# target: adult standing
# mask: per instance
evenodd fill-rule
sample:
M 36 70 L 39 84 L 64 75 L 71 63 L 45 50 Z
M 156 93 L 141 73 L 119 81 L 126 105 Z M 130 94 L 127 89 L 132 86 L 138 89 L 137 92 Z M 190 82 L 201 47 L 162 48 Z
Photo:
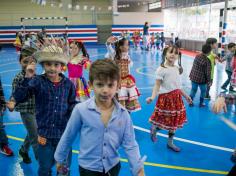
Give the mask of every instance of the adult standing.
M 143 41 L 144 47 L 147 51 L 148 50 L 149 38 L 149 27 L 150 27 L 147 21 L 146 21 L 143 28 Z

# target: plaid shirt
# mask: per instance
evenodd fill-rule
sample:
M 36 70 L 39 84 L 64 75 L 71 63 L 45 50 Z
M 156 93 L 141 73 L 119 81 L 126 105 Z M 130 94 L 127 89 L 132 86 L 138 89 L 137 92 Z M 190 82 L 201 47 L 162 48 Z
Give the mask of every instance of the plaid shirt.
M 190 73 L 190 80 L 196 83 L 203 84 L 209 83 L 211 80 L 211 63 L 207 56 L 203 54 L 200 54 L 196 56 L 194 61 L 193 64 L 192 69 Z
M 27 100 L 27 98 L 33 94 L 35 95 L 36 113 L 36 117 L 38 128 L 38 133 L 41 137 L 50 138 L 61 138 L 62 135 L 65 129 L 71 113 L 73 108 L 76 103 L 75 97 L 75 89 L 73 83 L 67 78 L 62 74 L 59 75 L 63 78 L 57 86 L 52 82 L 44 75 L 40 75 L 36 76 L 32 79 L 25 78 L 17 87 L 13 95 L 17 103 L 18 102 L 22 102 Z
M 1 111 L 5 109 L 6 108 L 6 104 L 4 96 L 3 89 L 1 81 L 1 77 L 0 80 L 0 114 L 1 116 Z
M 227 105 L 231 105 L 236 104 L 236 94 L 232 94 L 228 93 L 230 94 L 220 93 L 220 95 L 218 96 L 223 97 L 225 98 L 225 102 Z
M 33 95 L 31 96 L 29 96 L 27 101 L 22 103 L 18 103 L 15 108 L 16 111 L 23 113 L 35 113 L 35 96 Z M 14 93 L 16 88 L 18 84 L 24 80 L 25 75 L 25 71 L 23 69 L 21 72 L 16 75 L 12 83 L 12 94 Z

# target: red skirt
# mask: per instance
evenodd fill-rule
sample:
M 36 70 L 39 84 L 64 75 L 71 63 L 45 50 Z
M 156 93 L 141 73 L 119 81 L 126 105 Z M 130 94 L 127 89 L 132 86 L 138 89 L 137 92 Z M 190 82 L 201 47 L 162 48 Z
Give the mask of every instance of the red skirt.
M 149 120 L 150 122 L 151 123 L 162 129 L 171 130 L 175 131 L 178 128 L 182 128 L 183 124 L 187 122 L 186 117 L 186 110 L 182 99 L 182 95 L 181 91 L 178 89 L 168 93 L 162 94 L 159 95 L 154 112 L 153 113 Z

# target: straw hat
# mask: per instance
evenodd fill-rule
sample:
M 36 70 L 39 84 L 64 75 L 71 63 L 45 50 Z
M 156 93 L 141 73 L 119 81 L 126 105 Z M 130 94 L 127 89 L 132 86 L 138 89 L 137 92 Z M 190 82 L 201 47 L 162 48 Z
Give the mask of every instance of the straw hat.
M 39 64 L 40 63 L 47 61 L 50 61 L 59 62 L 63 64 L 67 65 L 67 62 L 68 64 L 70 58 L 69 57 L 63 50 L 61 47 L 54 45 L 50 45 L 46 47 L 45 47 L 41 50 L 36 52 L 34 55 L 34 56 Z

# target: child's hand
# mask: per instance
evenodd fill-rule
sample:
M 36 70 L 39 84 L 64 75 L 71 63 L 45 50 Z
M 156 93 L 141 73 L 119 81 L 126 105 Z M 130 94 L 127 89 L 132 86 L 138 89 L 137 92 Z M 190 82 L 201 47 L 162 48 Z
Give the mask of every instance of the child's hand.
M 68 175 L 69 171 L 69 168 L 64 164 L 57 163 L 56 166 L 57 172 L 62 175 Z
M 32 78 L 35 74 L 36 66 L 35 62 L 30 63 L 28 66 L 27 64 L 26 71 L 25 77 L 28 78 Z
M 216 101 L 214 103 L 212 107 L 212 111 L 215 113 L 219 113 L 223 108 L 224 112 L 227 112 L 227 107 L 225 102 L 225 98 L 223 97 L 218 97 Z
M 10 112 L 14 112 L 13 111 L 15 107 L 15 104 L 17 104 L 13 101 L 10 101 L 6 102 L 6 105 Z
M 149 97 L 146 99 L 146 103 L 149 104 L 153 101 L 152 97 Z
M 187 96 L 185 97 L 187 102 L 190 104 L 194 103 L 193 102 L 190 96 Z
M 145 176 L 145 173 L 143 168 L 139 170 L 138 175 L 139 176 Z
M 117 41 L 117 37 L 112 36 L 107 39 L 107 43 L 115 43 L 113 42 Z

